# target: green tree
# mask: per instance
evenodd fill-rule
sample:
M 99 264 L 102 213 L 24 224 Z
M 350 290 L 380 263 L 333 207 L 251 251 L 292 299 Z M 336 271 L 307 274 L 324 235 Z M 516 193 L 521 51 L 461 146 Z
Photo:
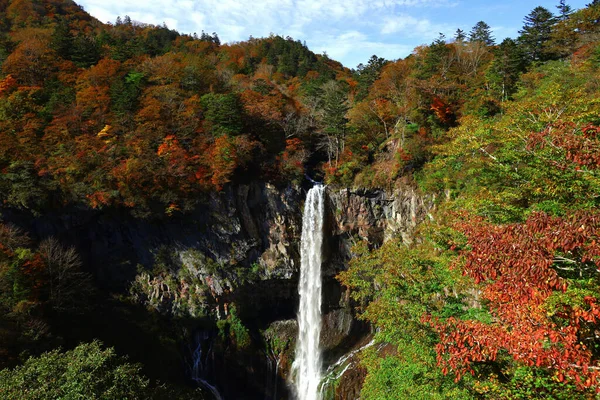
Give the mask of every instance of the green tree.
M 551 38 L 552 29 L 557 20 L 553 14 L 546 8 L 539 6 L 524 18 L 524 26 L 519 32 L 520 35 L 518 41 L 531 61 L 545 61 L 553 58 L 552 54 L 547 51 L 546 46 Z
M 465 41 L 467 37 L 465 32 L 461 29 L 460 28 L 456 30 L 454 38 L 456 42 L 461 42 Z
M 67 19 L 61 19 L 57 24 L 54 29 L 52 36 L 50 45 L 53 50 L 61 57 L 65 59 L 70 59 L 73 47 L 74 37 L 71 31 Z
M 238 97 L 234 94 L 218 94 L 210 93 L 201 96 L 201 104 L 204 111 L 205 124 L 209 131 L 215 136 L 220 136 L 224 134 L 232 135 L 236 135 L 241 133 L 243 125 L 242 120 L 242 106 Z
M 469 41 L 474 42 L 478 42 L 476 41 L 482 42 L 489 46 L 494 46 L 495 42 L 491 32 L 491 28 L 488 24 L 483 21 L 479 21 L 471 30 L 469 34 Z
M 567 19 L 573 12 L 573 10 L 571 6 L 567 4 L 565 0 L 560 0 L 559 5 L 555 7 L 559 10 L 559 13 L 558 20 L 563 21 Z
M 382 68 L 386 65 L 388 61 L 381 57 L 377 57 L 376 55 L 372 55 L 367 64 L 368 65 L 358 64 L 356 72 L 358 84 L 357 87 L 357 92 L 355 98 L 358 101 L 364 99 L 368 94 L 369 89 L 371 86 L 378 78 Z
M 70 52 L 71 60 L 78 66 L 82 68 L 87 68 L 98 63 L 102 56 L 101 53 L 101 49 L 99 44 L 95 37 L 84 35 L 79 35 L 74 38 L 72 50 Z
M 55 350 L 43 354 L 39 357 L 31 357 L 21 366 L 0 371 L 0 391 L 3 399 L 13 400 L 96 399 L 147 399 L 149 394 L 148 387 L 149 381 L 142 374 L 140 365 L 130 363 L 125 359 L 116 355 L 114 349 L 110 348 L 103 349 L 99 342 L 94 342 L 80 345 L 71 351 L 63 352 Z
M 118 116 L 123 116 L 130 112 L 134 111 L 138 105 L 141 92 L 145 82 L 145 77 L 143 73 L 134 71 L 130 71 L 123 79 L 118 79 L 114 81 L 110 88 L 111 106 L 113 112 Z
M 497 98 L 504 101 L 511 97 L 517 89 L 517 83 L 521 74 L 525 72 L 528 62 L 522 50 L 513 39 L 507 38 L 494 50 L 494 59 L 486 72 L 486 77 Z
M 348 119 L 346 115 L 349 109 L 347 94 L 341 84 L 335 81 L 330 81 L 323 86 L 323 110 L 322 117 L 323 131 L 325 134 L 323 146 L 326 149 L 330 163 L 335 160 L 335 164 L 337 165 L 341 153 L 344 149 L 347 130 Z
M 377 250 L 369 251 L 365 243 L 359 243 L 353 249 L 354 257 L 350 262 L 348 270 L 339 274 L 338 279 L 351 290 L 351 295 L 359 306 L 360 316 L 378 328 L 375 340 L 394 348 L 395 352 L 388 352 L 384 355 L 378 354 L 374 346 L 361 357 L 363 366 L 367 368 L 368 373 L 361 391 L 361 399 L 376 400 L 415 399 L 467 399 L 471 397 L 462 385 L 453 384 L 451 377 L 445 375 L 437 368 L 435 354 L 436 337 L 422 317 L 425 313 L 433 313 L 438 316 L 464 315 L 465 311 L 464 297 L 459 294 L 462 279 L 458 271 L 447 270 L 448 259 L 446 255 L 437 256 L 432 247 L 423 246 L 412 249 L 397 239 L 387 242 Z M 446 296 L 441 292 L 441 288 L 446 288 Z
M 439 34 L 438 38 L 432 42 L 426 50 L 425 56 L 422 61 L 422 67 L 417 69 L 417 77 L 420 79 L 427 79 L 436 74 L 444 75 L 446 73 L 448 56 L 450 55 L 450 50 L 446 43 L 446 39 L 444 34 L 440 33 Z

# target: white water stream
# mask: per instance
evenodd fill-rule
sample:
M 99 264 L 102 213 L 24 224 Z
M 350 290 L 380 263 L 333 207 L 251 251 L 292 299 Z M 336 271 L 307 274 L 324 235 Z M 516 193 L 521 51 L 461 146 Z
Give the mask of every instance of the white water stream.
M 322 283 L 321 274 L 325 188 L 321 185 L 316 185 L 308 191 L 304 209 L 301 240 L 301 266 L 299 287 L 300 303 L 298 315 L 298 322 L 299 330 L 295 353 L 295 360 L 292 366 L 292 374 L 294 378 L 296 399 L 301 400 L 320 400 L 319 386 L 321 375 L 321 353 L 319 347 L 319 341 L 321 330 L 321 297 Z
M 209 371 L 208 364 L 213 355 L 212 352 L 212 341 L 208 333 L 203 331 L 201 331 L 196 334 L 195 341 L 195 347 L 192 353 L 191 365 L 188 367 L 191 379 L 195 381 L 199 386 L 211 392 L 215 400 L 223 400 L 217 388 L 208 382 L 205 376 Z M 203 344 L 205 347 L 205 354 L 203 354 Z

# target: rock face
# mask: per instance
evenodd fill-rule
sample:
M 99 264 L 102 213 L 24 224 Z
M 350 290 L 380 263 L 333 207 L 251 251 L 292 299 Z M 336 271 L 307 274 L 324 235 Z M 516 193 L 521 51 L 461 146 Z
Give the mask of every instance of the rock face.
M 213 193 L 191 214 L 156 220 L 139 219 L 120 212 L 75 209 L 59 214 L 34 218 L 8 210 L 0 210 L 3 220 L 21 226 L 35 238 L 54 236 L 63 242 L 76 247 L 102 287 L 110 291 L 128 292 L 140 302 L 164 314 L 218 320 L 227 319 L 231 305 L 235 304 L 237 315 L 248 328 L 256 343 L 268 341 L 261 335 L 279 321 L 286 320 L 286 336 L 297 329 L 294 320 L 298 302 L 297 283 L 300 264 L 299 250 L 304 192 L 299 186 L 280 189 L 265 183 L 230 186 L 219 193 Z M 394 236 L 410 243 L 415 226 L 426 217 L 431 204 L 413 188 L 406 186 L 389 193 L 381 190 L 327 189 L 323 301 L 324 327 L 322 337 L 325 363 L 331 362 L 356 345 L 365 332 L 365 326 L 356 323 L 344 292 L 334 276 L 346 267 L 354 240 L 366 240 L 375 248 Z M 277 398 L 285 398 L 285 379 L 293 352 L 293 346 L 285 346 L 278 355 L 256 346 L 251 350 L 261 352 L 260 362 L 270 359 L 278 364 Z M 235 375 L 240 379 L 257 379 L 253 374 L 266 370 L 266 366 L 241 366 Z M 266 392 L 243 395 L 237 398 L 265 398 Z M 224 373 L 217 385 L 227 384 L 228 372 Z M 242 357 L 246 365 L 251 357 Z
M 300 188 L 290 187 L 282 191 L 264 182 L 226 188 L 220 193 L 213 193 L 191 214 L 151 220 L 134 218 L 129 214 L 113 210 L 105 211 L 72 208 L 57 214 L 49 214 L 36 218 L 10 210 L 0 209 L 0 214 L 5 222 L 13 223 L 25 229 L 36 239 L 54 235 L 65 242 L 76 246 L 88 265 L 93 269 L 101 282 L 111 290 L 128 286 L 138 264 L 149 269 L 158 262 L 166 262 L 165 258 L 181 258 L 180 263 L 189 265 L 193 261 L 189 251 L 198 252 L 223 269 L 233 265 L 249 267 L 253 264 L 259 264 L 260 268 L 255 268 L 261 279 L 290 279 L 297 270 L 298 248 L 297 239 L 300 234 L 300 223 L 303 195 Z
M 345 264 L 351 257 L 351 248 L 354 238 L 365 240 L 373 247 L 378 247 L 386 241 L 395 237 L 400 237 L 407 244 L 412 243 L 414 230 L 418 224 L 426 218 L 433 204 L 432 199 L 428 199 L 418 193 L 414 187 L 402 186 L 397 188 L 391 193 L 381 190 L 359 190 L 353 191 L 349 189 L 330 191 L 329 195 L 331 214 L 329 224 L 331 232 L 329 249 L 330 253 L 329 272 L 334 273 L 345 268 Z

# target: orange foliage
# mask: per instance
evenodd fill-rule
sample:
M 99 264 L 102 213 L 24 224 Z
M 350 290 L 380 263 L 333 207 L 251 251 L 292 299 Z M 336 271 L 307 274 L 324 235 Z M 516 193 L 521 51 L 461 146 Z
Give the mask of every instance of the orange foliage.
M 453 113 L 450 106 L 448 105 L 442 100 L 438 97 L 434 97 L 430 108 L 435 114 L 438 119 L 444 124 L 448 124 L 452 121 L 453 117 Z
M 6 59 L 2 65 L 2 69 L 5 74 L 10 74 L 17 80 L 19 84 L 29 86 L 42 86 L 45 81 L 51 77 L 55 69 L 55 65 L 57 58 L 49 47 L 48 43 L 49 39 L 46 31 L 38 29 L 25 29 L 19 33 L 25 37 L 10 55 Z
M 4 95 L 5 93 L 9 93 L 9 92 L 17 87 L 17 81 L 13 76 L 9 74 L 1 81 L 0 82 L 0 96 Z
M 93 66 L 80 75 L 77 84 L 77 94 L 76 98 L 78 106 L 91 113 L 90 119 L 94 121 L 97 125 L 104 125 L 110 109 L 110 87 L 113 81 L 118 77 L 121 64 L 119 61 L 108 59 L 101 59 L 97 65 Z
M 218 190 L 221 190 L 226 183 L 230 182 L 233 172 L 239 167 L 243 167 L 250 159 L 252 150 L 258 146 L 256 142 L 252 141 L 244 135 L 233 138 L 223 135 L 216 139 L 210 151 L 210 167 L 212 175 L 211 180 L 212 185 Z
M 266 95 L 250 90 L 245 90 L 241 95 L 241 99 L 244 105 L 245 111 L 250 115 L 258 119 L 262 119 L 273 123 L 283 119 L 283 108 L 285 104 L 285 100 L 282 94 L 278 91 L 273 89 L 270 93 Z
M 37 22 L 46 14 L 42 4 L 39 2 L 28 0 L 12 0 L 6 11 L 6 16 L 16 24 L 21 24 Z
M 92 208 L 99 208 L 103 206 L 108 205 L 110 202 L 110 194 L 109 194 L 105 192 L 96 192 L 94 193 L 85 197 L 87 197 Z

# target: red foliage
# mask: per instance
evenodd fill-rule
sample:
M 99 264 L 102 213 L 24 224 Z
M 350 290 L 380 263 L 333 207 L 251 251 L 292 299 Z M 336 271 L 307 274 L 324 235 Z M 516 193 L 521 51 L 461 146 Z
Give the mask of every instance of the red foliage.
M 456 373 L 457 380 L 467 372 L 474 373 L 471 363 L 495 360 L 500 350 L 505 350 L 516 360 L 530 366 L 544 367 L 555 371 L 558 380 L 571 379 L 581 388 L 599 385 L 600 369 L 589 348 L 584 344 L 586 335 L 593 335 L 590 325 L 600 323 L 600 309 L 597 298 L 586 296 L 583 307 L 563 304 L 554 315 L 549 315 L 545 307 L 546 300 L 556 290 L 566 290 L 567 282 L 559 277 L 555 269 L 557 257 L 571 265 L 578 263 L 600 267 L 600 214 L 582 213 L 565 218 L 552 217 L 542 213 L 535 213 L 525 223 L 500 226 L 491 225 L 478 218 L 456 224 L 468 238 L 468 249 L 462 251 L 463 271 L 481 285 L 483 299 L 487 300 L 494 321 L 490 324 L 452 319 L 443 322 L 431 322 L 440 334 L 440 342 L 437 346 L 438 363 L 446 374 L 450 369 Z
M 454 116 L 450 106 L 446 104 L 443 100 L 438 97 L 434 97 L 431 105 L 431 109 L 435 114 L 440 121 L 445 124 L 449 124 L 452 120 Z
M 557 123 L 549 126 L 541 132 L 530 135 L 528 143 L 528 149 L 539 148 L 544 148 L 549 145 L 555 147 L 561 148 L 566 152 L 565 156 L 567 160 L 578 165 L 578 166 L 593 169 L 600 167 L 600 127 L 589 124 L 581 128 L 572 123 Z M 556 162 L 557 166 L 562 169 L 566 169 L 567 165 Z
M 296 138 L 286 139 L 286 147 L 281 157 L 281 168 L 284 173 L 291 174 L 295 176 L 302 176 L 304 173 L 304 163 L 308 155 L 303 143 L 300 139 Z

